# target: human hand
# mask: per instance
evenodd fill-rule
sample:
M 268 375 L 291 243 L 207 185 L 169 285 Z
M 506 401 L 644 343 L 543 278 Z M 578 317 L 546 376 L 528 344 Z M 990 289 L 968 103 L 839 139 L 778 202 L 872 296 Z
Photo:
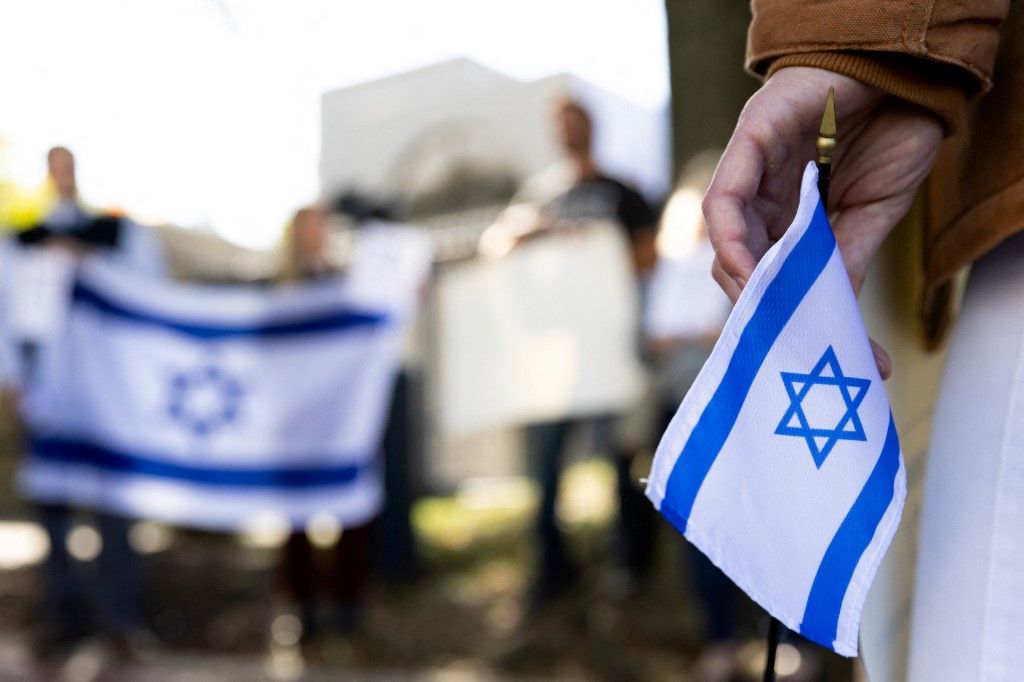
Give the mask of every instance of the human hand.
M 803 167 L 816 155 L 814 147 L 828 87 L 835 87 L 838 135 L 827 209 L 853 288 L 859 293 L 869 265 L 886 236 L 909 209 L 917 189 L 933 165 L 944 131 L 936 116 L 853 79 L 826 70 L 802 67 L 781 68 L 746 104 L 704 199 L 703 210 L 716 256 L 713 267 L 714 278 L 734 302 L 762 256 L 784 234 L 796 210 Z M 874 343 L 876 362 L 884 379 L 891 371 L 891 359 Z

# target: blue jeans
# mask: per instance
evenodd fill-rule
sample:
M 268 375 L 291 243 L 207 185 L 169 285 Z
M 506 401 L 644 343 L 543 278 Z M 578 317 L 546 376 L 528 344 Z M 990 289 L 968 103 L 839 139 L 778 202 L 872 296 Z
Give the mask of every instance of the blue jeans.
M 85 634 L 89 628 L 88 607 L 95 606 L 101 629 L 110 634 L 124 634 L 139 626 L 142 621 L 139 604 L 140 590 L 140 558 L 129 545 L 128 536 L 132 521 L 125 518 L 97 512 L 94 517 L 102 542 L 102 549 L 98 557 L 94 576 L 83 575 L 74 565 L 75 561 L 68 551 L 66 543 L 75 513 L 71 508 L 63 505 L 39 504 L 36 508 L 37 515 L 49 537 L 50 550 L 43 567 L 46 586 L 45 614 L 50 625 L 57 631 L 70 636 Z
M 683 561 L 689 564 L 695 595 L 704 611 L 707 638 L 713 642 L 724 642 L 732 640 L 736 635 L 740 601 L 742 593 L 724 573 L 717 567 L 697 548 L 686 542 L 683 551 Z M 663 405 L 660 432 L 665 432 L 677 409 L 677 403 L 673 400 Z
M 528 449 L 533 460 L 533 474 L 541 489 L 541 499 L 536 524 L 540 555 L 539 577 L 541 581 L 563 579 L 572 569 L 556 519 L 557 495 L 564 462 L 564 447 L 570 431 L 574 425 L 584 423 L 578 419 L 564 419 L 527 425 Z M 616 475 L 619 517 L 615 544 L 618 559 L 637 576 L 649 568 L 653 554 L 656 516 L 652 508 L 631 478 L 632 458 L 628 452 L 614 452 L 613 459 Z M 611 417 L 602 417 L 597 420 L 597 427 L 604 432 L 610 432 Z
M 731 580 L 700 551 L 687 542 L 684 549 L 685 559 L 690 565 L 695 593 L 705 612 L 706 637 L 713 642 L 725 642 L 734 639 L 737 629 L 739 602 L 741 593 Z
M 412 579 L 419 571 L 419 563 L 411 521 L 412 509 L 415 496 L 414 479 L 422 465 L 422 454 L 419 449 L 415 423 L 416 392 L 417 378 L 408 370 L 402 370 L 396 381 L 382 444 L 384 464 L 385 503 L 378 521 L 379 530 L 376 534 L 376 568 L 383 577 L 398 581 Z

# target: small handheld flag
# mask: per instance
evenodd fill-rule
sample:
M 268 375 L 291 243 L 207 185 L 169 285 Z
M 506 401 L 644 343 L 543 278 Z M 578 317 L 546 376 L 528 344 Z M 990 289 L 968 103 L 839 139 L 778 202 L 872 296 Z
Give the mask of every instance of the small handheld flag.
M 889 402 L 875 362 L 856 299 L 817 189 L 818 172 L 812 162 L 804 172 L 799 208 L 789 229 L 761 260 L 740 297 L 713 352 L 688 393 L 658 446 L 646 493 L 660 512 L 759 604 L 790 629 L 845 656 L 856 656 L 860 615 L 870 585 L 899 522 L 905 494 L 905 471 Z

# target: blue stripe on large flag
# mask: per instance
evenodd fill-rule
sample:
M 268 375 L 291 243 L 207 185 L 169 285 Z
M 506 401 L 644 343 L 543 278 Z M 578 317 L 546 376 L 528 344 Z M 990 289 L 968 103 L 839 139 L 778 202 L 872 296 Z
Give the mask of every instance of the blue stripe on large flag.
M 660 511 L 684 534 L 698 492 L 733 427 L 753 382 L 775 341 L 806 294 L 826 266 L 837 245 L 823 208 L 819 200 L 809 226 L 767 287 L 756 309 L 741 334 L 723 378 L 694 427 L 669 477 Z
M 800 628 L 800 634 L 831 648 L 835 640 L 842 604 L 857 565 L 873 537 L 895 494 L 895 481 L 900 465 L 900 445 L 892 414 L 881 454 L 864 487 L 834 536 L 822 560 L 812 585 Z
M 202 339 L 213 339 L 255 337 L 275 337 L 301 334 L 330 332 L 383 325 L 389 323 L 389 317 L 382 313 L 345 309 L 289 320 L 269 320 L 262 323 L 249 325 L 228 325 L 184 320 L 161 316 L 116 302 L 79 281 L 75 285 L 73 292 L 73 303 L 88 306 L 99 312 L 128 322 L 152 326 Z
M 122 452 L 82 440 L 38 437 L 30 440 L 30 453 L 40 460 L 70 464 L 89 465 L 101 470 L 116 473 L 137 474 L 195 484 L 225 487 L 258 488 L 305 488 L 353 484 L 363 472 L 371 470 L 375 465 L 371 462 L 333 466 L 271 467 L 263 468 L 194 466 L 162 461 L 151 456 Z

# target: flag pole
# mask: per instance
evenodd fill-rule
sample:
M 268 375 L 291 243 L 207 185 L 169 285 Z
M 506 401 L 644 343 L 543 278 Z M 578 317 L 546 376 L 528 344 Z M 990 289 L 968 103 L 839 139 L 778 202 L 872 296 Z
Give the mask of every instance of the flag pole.
M 827 210 L 833 155 L 836 145 L 836 123 L 834 97 L 834 89 L 830 87 L 827 94 L 823 115 L 815 145 L 817 154 L 816 163 L 818 174 L 818 188 L 823 207 Z M 779 642 L 781 637 L 782 625 L 775 617 L 770 616 L 767 643 L 766 662 L 763 677 L 764 682 L 774 682 L 776 678 L 775 667 Z
M 826 99 L 824 111 L 815 145 L 817 154 L 816 163 L 818 174 L 818 188 L 822 201 L 827 213 L 827 207 L 833 155 L 836 145 L 836 123 L 834 99 L 834 89 L 830 86 Z
M 776 678 L 775 673 L 777 652 L 782 628 L 781 623 L 774 617 L 770 617 L 769 627 L 767 639 L 767 648 L 766 661 L 763 678 L 764 682 L 774 682 Z

